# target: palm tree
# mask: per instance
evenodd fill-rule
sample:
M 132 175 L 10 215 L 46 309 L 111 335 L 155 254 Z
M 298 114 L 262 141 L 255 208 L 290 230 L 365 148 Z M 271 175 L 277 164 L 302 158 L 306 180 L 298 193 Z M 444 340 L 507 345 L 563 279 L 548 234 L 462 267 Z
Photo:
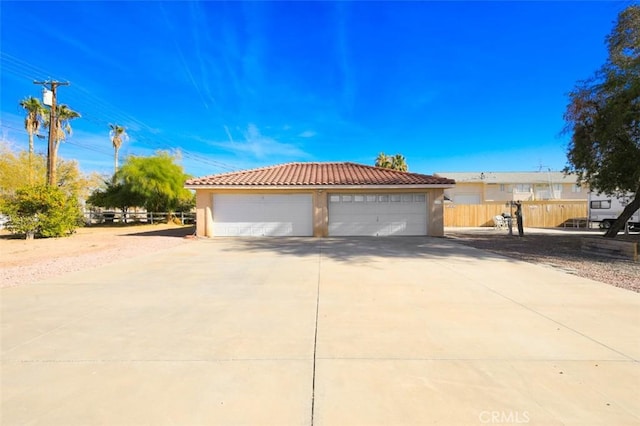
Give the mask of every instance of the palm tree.
M 129 138 L 124 127 L 116 124 L 110 124 L 110 136 L 114 150 L 114 175 L 118 169 L 118 152 L 123 142 Z
M 29 180 L 31 183 L 32 175 L 32 159 L 34 151 L 34 135 L 38 133 L 41 125 L 44 121 L 44 116 L 46 111 L 44 107 L 36 97 L 29 97 L 21 101 L 20 100 L 20 105 L 27 113 L 24 124 L 29 137 Z
M 54 125 L 54 141 L 53 152 L 50 153 L 51 157 L 51 167 L 49 181 L 52 184 L 57 184 L 56 177 L 57 154 L 60 142 L 64 140 L 73 133 L 70 123 L 71 120 L 81 116 L 78 112 L 74 111 L 64 104 L 60 104 L 56 106 L 56 121 Z M 48 114 L 45 118 L 45 126 L 50 127 L 50 115 Z
M 391 169 L 399 171 L 406 172 L 408 169 L 405 158 L 402 154 L 397 154 L 392 158 L 391 163 Z
M 393 156 L 387 155 L 383 152 L 381 152 L 376 159 L 375 166 L 394 170 L 406 172 L 408 169 L 405 158 L 402 154 L 397 154 Z
M 391 168 L 392 163 L 391 161 L 391 157 L 387 155 L 383 152 L 380 152 L 377 157 L 375 162 L 375 166 L 378 167 L 387 168 Z

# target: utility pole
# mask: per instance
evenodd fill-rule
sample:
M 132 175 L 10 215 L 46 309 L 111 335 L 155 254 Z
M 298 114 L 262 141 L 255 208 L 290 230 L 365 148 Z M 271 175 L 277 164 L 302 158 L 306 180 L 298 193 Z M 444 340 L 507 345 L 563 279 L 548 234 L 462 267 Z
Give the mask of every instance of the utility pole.
M 34 81 L 34 84 L 38 84 L 43 86 L 51 92 L 51 93 L 49 127 L 47 161 L 47 182 L 49 186 L 56 186 L 56 176 L 55 171 L 56 167 L 55 163 L 56 159 L 55 153 L 56 135 L 57 131 L 56 122 L 56 90 L 58 86 L 66 86 L 70 84 L 68 82 L 48 81 Z M 43 103 L 47 105 L 46 99 Z

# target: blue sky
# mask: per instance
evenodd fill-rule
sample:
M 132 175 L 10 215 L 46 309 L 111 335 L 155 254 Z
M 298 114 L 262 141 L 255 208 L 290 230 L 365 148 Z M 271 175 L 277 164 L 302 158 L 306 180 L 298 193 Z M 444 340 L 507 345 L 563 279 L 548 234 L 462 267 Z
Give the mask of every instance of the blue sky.
M 40 96 L 40 88 L 32 80 L 54 79 L 71 82 L 58 90 L 58 101 L 80 112 L 83 118 L 73 121 L 74 135 L 60 146 L 59 156 L 79 160 L 82 170 L 112 173 L 113 153 L 108 133 L 109 122 L 126 126 L 130 137 L 121 149 L 121 160 L 128 155 L 149 155 L 159 149 L 179 149 L 186 172 L 198 176 L 294 161 L 349 161 L 372 165 L 378 152 L 405 154 L 410 171 L 429 174 L 450 171 L 505 171 L 560 170 L 565 166 L 568 135 L 561 135 L 568 93 L 578 80 L 589 78 L 606 60 L 605 36 L 609 33 L 618 14 L 630 1 L 583 2 L 457 1 L 433 2 L 332 2 L 102 1 L 65 2 L 5 1 L 0 2 L 1 35 L 0 137 L 18 149 L 28 147 L 19 101 L 28 96 Z M 38 150 L 47 151 L 44 141 L 38 141 Z

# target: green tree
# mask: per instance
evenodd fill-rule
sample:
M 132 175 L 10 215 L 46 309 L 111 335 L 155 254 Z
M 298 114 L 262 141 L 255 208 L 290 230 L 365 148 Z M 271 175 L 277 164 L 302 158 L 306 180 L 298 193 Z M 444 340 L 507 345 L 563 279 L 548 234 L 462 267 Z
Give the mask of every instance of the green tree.
M 96 189 L 87 199 L 87 204 L 98 207 L 109 208 L 119 208 L 124 214 L 126 223 L 126 214 L 131 207 L 144 206 L 145 200 L 139 193 L 135 192 L 131 186 L 120 182 L 115 182 L 105 179 L 103 188 Z
M 37 135 L 40 128 L 44 120 L 44 115 L 46 111 L 44 107 L 36 97 L 28 97 L 21 101 L 20 102 L 20 106 L 26 111 L 26 115 L 24 123 L 26 130 L 28 134 L 29 146 L 28 152 L 29 156 L 28 169 L 30 171 L 29 176 L 29 181 L 31 184 L 32 175 L 31 171 L 32 165 L 32 158 L 34 154 L 34 135 Z
M 383 152 L 378 154 L 375 162 L 375 166 L 404 172 L 408 171 L 408 167 L 404 156 L 400 154 L 392 155 L 387 155 Z
M 172 211 L 193 198 L 193 194 L 188 190 L 184 188 L 184 183 L 190 176 L 185 173 L 182 167 L 175 162 L 176 158 L 167 153 L 162 151 L 151 157 L 142 157 L 130 156 L 115 175 L 114 183 L 119 183 L 129 188 L 132 193 L 136 194 L 144 201 L 143 206 L 150 212 L 157 212 Z
M 111 140 L 114 150 L 114 175 L 118 169 L 118 153 L 122 143 L 128 139 L 128 136 L 124 127 L 116 124 L 110 124 L 110 136 Z
M 63 141 L 72 134 L 72 128 L 69 121 L 80 117 L 81 115 L 64 104 L 60 104 L 56 106 L 56 112 L 55 116 L 56 120 L 53 127 L 54 135 L 54 145 L 53 150 L 50 154 L 52 157 L 52 169 L 50 172 L 49 182 L 57 182 L 57 156 L 60 142 Z M 45 118 L 45 126 L 50 128 L 50 111 L 48 108 Z
M 6 143 L 0 142 L 0 197 L 12 195 L 28 181 L 29 175 L 29 159 L 28 152 L 24 150 L 15 151 Z M 57 164 L 58 176 L 56 184 L 65 194 L 72 195 L 81 200 L 88 196 L 91 189 L 97 187 L 102 180 L 96 173 L 90 174 L 85 174 L 80 171 L 77 161 L 58 158 Z M 39 154 L 35 154 L 32 159 L 32 185 L 46 184 L 46 156 Z
M 606 39 L 608 57 L 606 62 L 591 79 L 579 82 L 569 95 L 570 101 L 564 117 L 567 124 L 566 131 L 571 134 L 568 150 L 568 165 L 564 171 L 577 174 L 580 181 L 588 183 L 592 190 L 614 195 L 630 192 L 635 193 L 633 201 L 626 206 L 622 213 L 606 233 L 605 237 L 615 237 L 640 205 L 640 5 L 631 5 L 621 12 L 611 33 Z
M 31 184 L 42 184 L 46 183 L 46 159 L 43 155 L 37 154 L 30 156 L 27 150 L 14 151 L 7 143 L 0 142 L 0 196 L 10 195 L 14 194 L 17 189 L 28 183 L 31 175 Z
M 58 187 L 40 184 L 38 185 L 30 185 L 20 188 L 12 195 L 0 199 L 0 207 L 9 219 L 5 226 L 12 233 L 25 236 L 26 240 L 36 237 L 59 237 L 69 235 L 82 223 L 82 215 L 77 198 L 68 195 Z

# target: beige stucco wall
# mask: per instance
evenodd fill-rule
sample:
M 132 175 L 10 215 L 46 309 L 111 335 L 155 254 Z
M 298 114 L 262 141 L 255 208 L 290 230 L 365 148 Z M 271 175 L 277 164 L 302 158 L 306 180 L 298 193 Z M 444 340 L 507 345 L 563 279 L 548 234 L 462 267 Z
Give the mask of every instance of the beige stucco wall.
M 456 195 L 480 195 L 480 202 L 483 202 L 484 198 L 484 191 L 483 184 L 477 183 L 456 183 L 456 187 L 446 189 L 445 192 L 449 199 L 454 200 Z
M 468 195 L 473 194 L 480 195 L 480 203 L 486 203 L 508 201 L 513 199 L 513 184 L 473 183 L 457 182 L 455 187 L 445 190 L 446 194 L 451 200 L 455 200 L 455 195 Z M 588 197 L 588 190 L 586 187 L 577 192 L 572 191 L 572 184 L 568 183 L 561 183 L 560 200 L 586 200 Z M 548 190 L 548 184 L 532 184 L 531 196 L 531 200 L 535 199 L 535 192 L 537 189 Z
M 573 192 L 572 187 L 573 189 L 573 184 L 562 184 L 562 199 L 571 200 L 588 200 L 589 189 L 586 185 L 580 188 L 578 192 Z
M 199 236 L 204 236 L 211 237 L 210 233 L 212 228 L 212 213 L 211 209 L 212 205 L 211 201 L 212 199 L 212 193 L 208 191 L 196 191 L 196 234 Z
M 428 192 L 427 201 L 428 216 L 427 231 L 427 235 L 435 237 L 444 237 L 444 213 L 443 209 L 444 191 L 443 189 L 433 189 Z
M 501 184 L 486 184 L 484 190 L 485 188 L 484 196 L 482 200 L 483 202 L 492 201 L 507 201 L 512 199 L 511 185 L 505 184 L 504 187 L 504 191 L 501 190 Z
M 275 190 L 253 189 L 240 190 L 236 189 L 196 189 L 196 234 L 201 237 L 213 237 L 213 194 L 311 194 L 313 201 L 313 237 L 328 237 L 328 194 L 353 193 L 361 194 L 382 193 L 423 193 L 427 195 L 427 232 L 429 236 L 444 236 L 443 219 L 443 196 L 444 190 L 439 188 L 429 189 L 341 189 L 337 188 L 333 189 Z
M 324 237 L 328 236 L 328 201 L 327 192 L 324 190 L 314 191 L 313 206 L 313 237 Z

